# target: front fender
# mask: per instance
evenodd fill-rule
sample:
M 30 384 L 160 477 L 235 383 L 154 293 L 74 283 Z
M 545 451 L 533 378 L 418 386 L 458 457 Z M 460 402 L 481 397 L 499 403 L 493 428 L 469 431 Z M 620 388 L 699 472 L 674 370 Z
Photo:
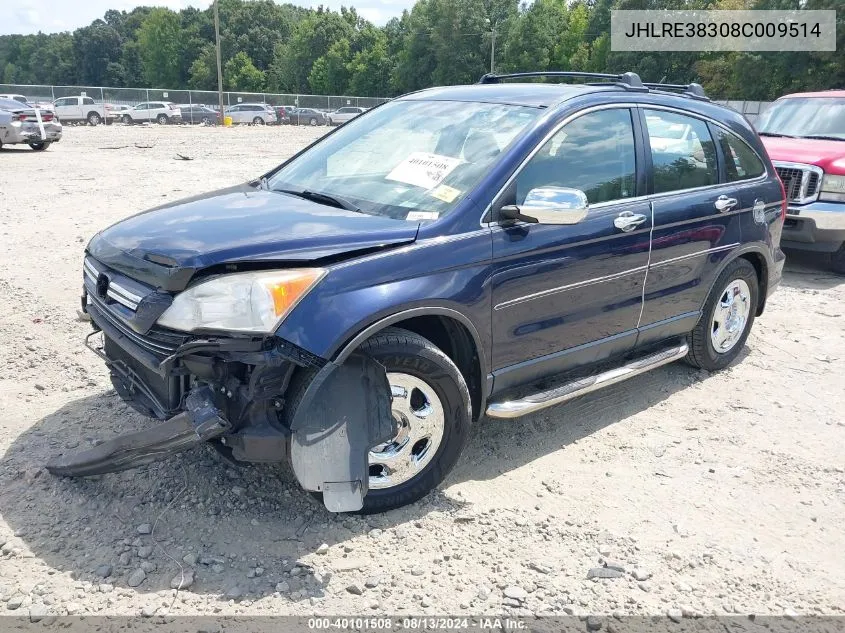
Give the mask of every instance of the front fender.
M 442 314 L 461 322 L 471 332 L 483 363 L 482 370 L 489 372 L 491 302 L 490 287 L 491 257 L 491 239 L 488 228 L 448 238 L 430 238 L 384 253 L 362 257 L 332 267 L 317 287 L 302 300 L 280 326 L 276 335 L 320 357 L 332 360 L 355 349 L 349 344 L 370 327 L 380 323 L 382 327 L 402 319 L 425 314 Z

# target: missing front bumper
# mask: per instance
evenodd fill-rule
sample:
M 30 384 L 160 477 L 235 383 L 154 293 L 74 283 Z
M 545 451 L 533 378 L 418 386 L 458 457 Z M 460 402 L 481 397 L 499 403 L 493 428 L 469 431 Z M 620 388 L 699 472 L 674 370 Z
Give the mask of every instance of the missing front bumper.
M 192 448 L 225 433 L 231 426 L 214 405 L 209 387 L 202 387 L 191 392 L 186 398 L 186 410 L 164 422 L 145 430 L 119 436 L 85 451 L 56 457 L 46 465 L 47 470 L 55 475 L 78 477 L 117 472 L 145 465 L 164 457 Z

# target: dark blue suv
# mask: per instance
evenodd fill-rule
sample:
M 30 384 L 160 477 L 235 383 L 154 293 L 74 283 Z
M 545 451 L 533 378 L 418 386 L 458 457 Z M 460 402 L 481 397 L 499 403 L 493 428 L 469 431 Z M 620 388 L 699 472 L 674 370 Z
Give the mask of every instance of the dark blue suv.
M 230 460 L 289 463 L 298 481 L 334 511 L 380 511 L 415 501 L 439 484 L 456 463 L 474 422 L 487 416 L 510 418 L 528 414 L 678 359 L 707 370 L 720 370 L 736 358 L 781 276 L 784 258 L 779 245 L 785 209 L 784 189 L 758 137 L 743 116 L 708 101 L 699 85 L 643 84 L 636 74 L 532 73 L 484 77 L 478 85 L 431 89 L 393 100 L 327 135 L 259 180 L 143 212 L 97 233 L 85 250 L 83 306 L 96 326 L 87 343 L 109 365 L 115 389 L 128 403 L 162 423 L 80 453 L 56 456 L 48 466 L 55 474 L 88 475 L 130 468 L 208 440 Z M 583 83 L 525 82 L 540 75 Z

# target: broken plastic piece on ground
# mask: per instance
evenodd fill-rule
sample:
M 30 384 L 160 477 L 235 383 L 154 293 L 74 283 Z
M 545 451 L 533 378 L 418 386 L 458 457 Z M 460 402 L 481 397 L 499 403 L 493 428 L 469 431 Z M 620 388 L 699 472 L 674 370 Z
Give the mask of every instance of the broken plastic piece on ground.
M 194 447 L 223 434 L 230 426 L 211 400 L 211 391 L 207 386 L 192 391 L 186 398 L 186 411 L 150 428 L 116 437 L 85 451 L 53 458 L 46 466 L 47 470 L 54 475 L 73 476 L 89 476 L 121 471 L 148 464 L 162 458 Z

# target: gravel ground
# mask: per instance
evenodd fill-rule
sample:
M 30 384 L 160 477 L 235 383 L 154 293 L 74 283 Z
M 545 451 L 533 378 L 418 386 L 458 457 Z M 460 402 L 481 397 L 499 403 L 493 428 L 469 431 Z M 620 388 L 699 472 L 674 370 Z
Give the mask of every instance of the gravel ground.
M 303 128 L 67 127 L 65 140 L 42 153 L 10 147 L 0 152 L 0 333 L 0 407 L 5 413 L 0 421 L 0 613 L 111 614 L 361 614 L 454 613 L 691 615 L 696 614 L 845 614 L 845 420 L 842 411 L 845 400 L 845 279 L 832 276 L 810 258 L 790 259 L 783 285 L 754 329 L 739 363 L 714 376 L 676 364 L 520 421 L 482 420 L 460 462 L 441 489 L 416 505 L 370 518 L 331 515 L 297 487 L 283 468 L 229 465 L 207 446 L 136 471 L 81 480 L 53 478 L 41 466 L 51 454 L 151 423 L 126 407 L 112 391 L 102 363 L 81 344 L 90 326 L 78 318 L 82 251 L 89 237 L 102 227 L 149 206 L 242 181 L 262 173 L 325 131 Z

